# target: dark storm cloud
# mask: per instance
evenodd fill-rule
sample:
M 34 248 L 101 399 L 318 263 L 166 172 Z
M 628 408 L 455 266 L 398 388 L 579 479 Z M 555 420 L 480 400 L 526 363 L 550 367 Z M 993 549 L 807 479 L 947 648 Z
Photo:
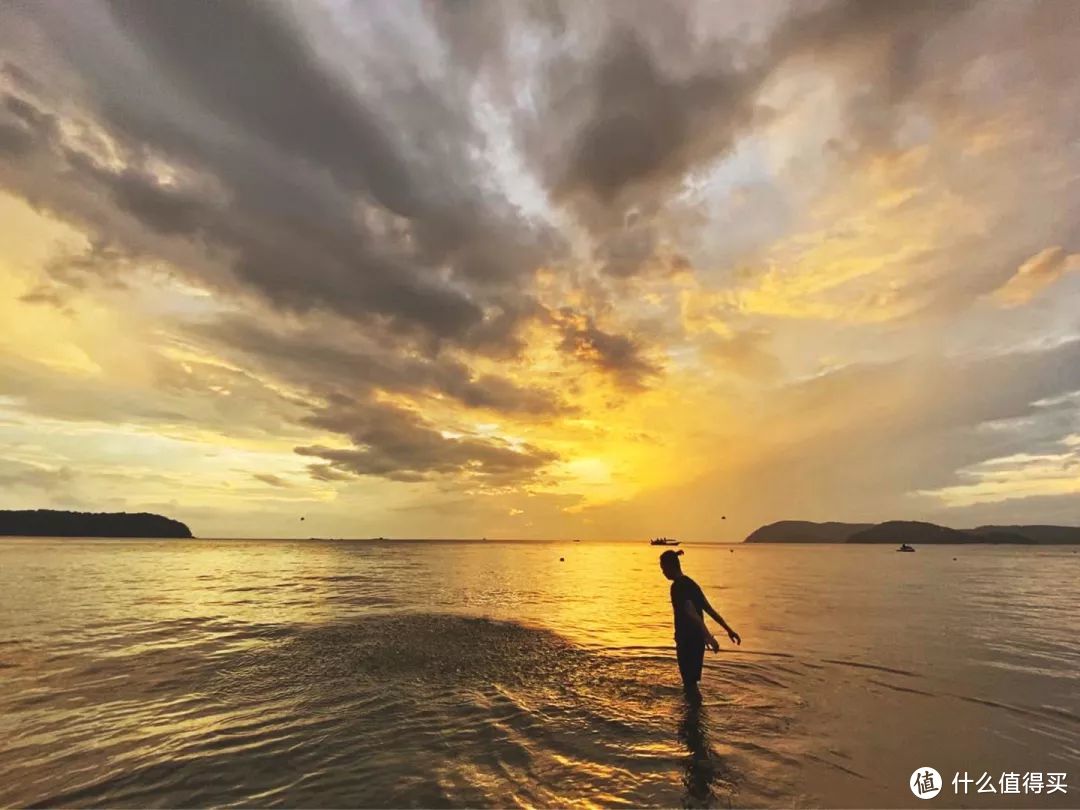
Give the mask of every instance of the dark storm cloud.
M 172 2 L 152 3 L 113 0 L 108 4 L 115 20 L 172 85 L 214 115 L 234 123 L 254 138 L 271 142 L 284 154 L 294 155 L 331 172 L 340 183 L 371 194 L 384 207 L 403 216 L 417 215 L 423 206 L 402 156 L 374 114 L 318 63 L 312 50 L 268 4 L 242 1 L 217 4 Z
M 590 81 L 581 86 L 588 99 L 561 98 L 553 103 L 557 113 L 562 105 L 581 104 L 589 110 L 573 132 L 565 163 L 556 168 L 551 184 L 557 200 L 583 191 L 604 205 L 615 203 L 623 191 L 636 184 L 669 184 L 705 158 L 727 152 L 739 132 L 752 121 L 757 75 L 711 65 L 701 72 L 682 79 L 666 76 L 636 32 L 624 30 L 614 32 L 599 58 Z
M 733 40 L 710 40 L 692 29 L 691 17 L 676 6 L 635 6 L 641 19 L 628 18 L 612 24 L 599 48 L 586 58 L 575 52 L 553 60 L 545 77 L 540 115 L 526 127 L 522 143 L 537 163 L 555 201 L 569 205 L 593 234 L 595 259 L 615 276 L 632 276 L 648 268 L 659 240 L 662 211 L 681 182 L 690 173 L 728 155 L 740 140 L 785 111 L 766 108 L 759 100 L 768 83 L 794 63 L 810 64 L 849 85 L 850 97 L 842 142 L 857 150 L 890 146 L 901 121 L 900 108 L 928 79 L 923 46 L 968 7 L 968 3 L 898 2 L 836 0 L 812 6 L 795 4 L 761 43 L 743 43 Z M 649 27 L 658 13 L 663 17 L 667 34 L 659 48 Z M 639 220 L 628 228 L 628 213 Z
M 28 73 L 16 64 L 9 61 L 4 61 L 0 66 L 0 76 L 6 79 L 19 89 L 28 92 L 36 92 L 42 89 L 40 84 Z
M 962 13 L 974 4 L 968 0 L 911 0 L 901 5 L 887 0 L 832 0 L 815 6 L 796 4 L 792 13 L 782 21 L 771 34 L 767 46 L 772 61 L 805 56 L 830 56 L 852 49 L 873 49 L 883 40 L 916 47 L 952 16 Z M 904 84 L 909 77 L 907 72 L 901 72 L 896 80 Z
M 73 172 L 100 189 L 106 191 L 119 208 L 136 218 L 153 230 L 165 236 L 184 235 L 191 236 L 207 230 L 208 221 L 216 212 L 198 195 L 183 189 L 176 189 L 161 183 L 143 171 L 131 168 L 115 171 L 103 168 L 81 154 L 67 151 L 68 165 Z
M 22 127 L 0 122 L 0 155 L 8 157 L 19 157 L 30 151 L 34 143 L 33 135 Z
M 371 402 L 355 403 L 341 399 L 308 420 L 312 426 L 349 436 L 356 447 L 349 449 L 338 449 L 319 446 L 296 447 L 298 454 L 324 459 L 332 469 L 360 475 L 372 475 L 399 481 L 418 481 L 440 476 L 451 476 L 457 479 L 474 479 L 484 484 L 496 485 L 522 482 L 534 476 L 545 466 L 558 459 L 557 455 L 528 445 L 516 449 L 497 439 L 446 436 L 414 413 L 391 405 Z
M 218 324 L 218 351 L 241 352 L 271 373 L 302 385 L 314 401 L 352 397 L 348 421 L 315 420 L 323 430 L 337 430 L 358 444 L 349 452 L 298 447 L 297 452 L 327 459 L 308 468 L 316 480 L 340 481 L 359 473 L 406 481 L 453 474 L 502 486 L 529 480 L 556 456 L 530 447 L 515 450 L 495 440 L 445 437 L 418 416 L 369 401 L 375 388 L 408 395 L 445 395 L 469 407 L 516 414 L 553 415 L 565 409 L 556 396 L 539 388 L 525 388 L 447 357 L 443 347 L 507 357 L 518 351 L 518 325 L 543 313 L 528 294 L 528 273 L 555 247 L 492 191 L 469 152 L 476 144 L 462 99 L 429 98 L 432 91 L 414 87 L 415 131 L 395 130 L 341 86 L 269 8 L 176 6 L 164 9 L 136 6 L 115 14 L 128 37 L 117 37 L 108 53 L 121 53 L 135 39 L 146 71 L 123 71 L 71 39 L 62 19 L 50 21 L 84 59 L 93 96 L 86 101 L 124 158 L 122 167 L 60 142 L 35 120 L 41 155 L 50 156 L 54 194 L 45 206 L 110 235 L 126 230 L 94 206 L 102 197 L 154 235 L 206 245 L 214 261 L 224 256 L 236 280 L 285 311 L 300 314 L 312 328 L 304 342 Z M 345 352 L 311 337 L 320 324 L 319 309 L 341 314 L 378 349 Z M 194 266 L 197 283 L 221 288 L 221 279 Z M 163 180 L 154 160 L 176 164 L 179 178 Z M 191 381 L 173 373 L 160 381 L 168 390 Z M 249 27 L 236 54 L 226 35 Z M 130 249 L 153 256 L 154 244 L 143 239 Z M 213 398 L 225 411 L 240 398 Z M 101 20 L 89 31 L 109 32 Z M 72 200 L 72 186 L 87 193 Z
M 641 345 L 629 336 L 607 332 L 599 328 L 590 316 L 583 316 L 565 307 L 556 316 L 556 322 L 563 336 L 561 343 L 562 350 L 606 372 L 611 373 L 622 386 L 631 389 L 645 388 L 649 379 L 660 374 L 662 369 L 644 356 Z
M 233 255 L 232 270 L 240 282 L 257 290 L 283 309 L 302 312 L 325 308 L 358 320 L 384 318 L 399 332 L 437 339 L 449 339 L 468 344 L 487 326 L 482 308 L 465 290 L 440 281 L 436 275 L 420 271 L 406 256 L 370 250 L 364 236 L 346 223 L 320 217 L 315 210 L 287 215 L 256 210 L 260 203 L 253 197 L 242 201 L 233 187 L 231 199 L 219 200 L 206 190 L 162 183 L 146 169 L 130 167 L 118 170 L 103 167 L 83 155 L 66 150 L 67 176 L 112 200 L 118 208 L 163 237 L 183 236 L 201 239 Z M 506 340 L 517 326 L 516 321 L 505 324 L 507 332 L 491 338 Z M 278 189 L 272 193 L 288 194 L 289 189 Z
M 3 105 L 6 111 L 29 130 L 39 137 L 50 138 L 54 136 L 57 130 L 57 120 L 56 116 L 45 112 L 32 103 L 21 97 L 8 94 L 4 96 Z
M 940 67 L 927 57 L 928 46 L 946 39 L 948 26 L 959 20 L 974 4 L 965 0 L 942 2 L 931 0 L 897 3 L 886 0 L 841 0 L 810 11 L 796 10 L 774 33 L 770 41 L 770 60 L 777 68 L 793 61 L 825 66 L 850 86 L 844 132 L 840 139 L 857 150 L 877 151 L 890 148 L 901 125 L 904 105 L 935 79 L 940 78 Z
M 352 449 L 299 448 L 326 461 L 310 468 L 316 478 L 365 473 L 406 479 L 448 474 L 525 481 L 555 457 L 474 437 L 448 438 L 411 412 L 371 400 L 374 392 L 445 396 L 467 406 L 514 414 L 555 415 L 565 410 L 557 395 L 470 370 L 472 352 L 503 359 L 519 352 L 522 326 L 533 319 L 557 326 L 563 351 L 609 373 L 628 390 L 641 389 L 662 371 L 639 338 L 598 327 L 595 313 L 548 312 L 531 295 L 532 272 L 542 265 L 558 267 L 566 247 L 547 225 L 530 219 L 499 189 L 486 155 L 498 147 L 476 119 L 476 78 L 505 72 L 492 91 L 512 103 L 510 132 L 548 193 L 591 232 L 597 259 L 611 275 L 630 277 L 648 267 L 662 241 L 657 216 L 684 175 L 724 156 L 773 111 L 762 111 L 758 98 L 766 81 L 792 58 L 876 67 L 852 117 L 889 123 L 876 111 L 912 97 L 921 77 L 917 53 L 924 38 L 945 19 L 944 4 L 826 3 L 805 11 L 801 5 L 752 51 L 721 40 L 699 39 L 678 5 L 640 4 L 603 29 L 600 47 L 576 51 L 571 6 L 444 5 L 421 6 L 447 46 L 445 61 L 424 62 L 424 35 L 411 42 L 376 22 L 361 42 L 349 41 L 345 60 L 290 14 L 323 13 L 314 7 L 251 3 L 117 2 L 11 4 L 0 12 L 0 48 L 20 55 L 2 69 L 9 94 L 0 115 L 0 152 L 18 159 L 0 163 L 0 185 L 86 230 L 91 240 L 129 257 L 170 260 L 200 286 L 247 305 L 253 293 L 274 311 L 268 321 L 306 324 L 291 336 L 239 329 L 227 322 L 203 333 L 332 404 L 315 425 L 351 438 Z M 557 46 L 533 97 L 517 96 L 510 61 L 537 30 Z M 311 338 L 320 328 L 343 320 L 367 340 L 363 346 Z M 72 285 L 95 267 L 114 273 L 112 261 L 54 277 Z M 48 398 L 50 408 L 84 410 L 73 395 L 70 403 Z M 222 415 L 242 419 L 235 405 L 215 398 Z M 177 387 L 200 382 L 178 375 Z
M 142 3 L 117 0 L 104 6 L 40 4 L 6 12 L 27 19 L 79 77 L 83 100 L 122 151 L 126 165 L 118 169 L 65 149 L 52 182 L 65 175 L 107 195 L 118 207 L 161 236 L 189 236 L 224 254 L 240 284 L 259 291 L 278 307 L 302 313 L 325 308 L 435 347 L 445 342 L 496 355 L 516 352 L 520 324 L 541 314 L 526 284 L 532 269 L 562 250 L 553 232 L 527 220 L 484 178 L 489 167 L 475 154 L 485 138 L 470 116 L 473 71 L 488 58 L 504 66 L 517 36 L 534 28 L 556 38 L 572 34 L 566 10 L 526 5 L 515 11 L 490 9 L 462 23 L 463 9 L 428 9 L 455 61 L 438 75 L 422 70 L 404 42 L 387 35 L 354 55 L 372 86 L 363 92 L 343 76 L 285 8 L 263 3 Z M 665 65 L 628 14 L 611 26 L 597 52 L 551 62 L 536 124 L 524 139 L 556 199 L 578 200 L 581 214 L 600 232 L 597 255 L 613 274 L 632 275 L 645 265 L 657 241 L 650 219 L 670 186 L 689 170 L 725 153 L 757 120 L 756 94 L 772 69 L 791 55 L 831 49 L 904 19 L 881 3 L 831 3 L 812 12 L 797 12 L 773 39 L 748 55 L 726 42 L 696 42 L 680 9 L 644 13 L 639 26 L 666 23 Z M 150 157 L 175 162 L 190 183 L 163 183 L 148 164 Z M 622 209 L 630 202 L 643 205 L 641 226 L 626 232 Z M 0 148 L 27 149 L 24 132 L 0 129 Z M 29 69 L 7 63 L 20 88 L 41 87 Z M 60 212 L 99 225 L 101 216 L 70 209 Z M 45 207 L 73 206 L 71 199 L 43 200 Z M 496 44 L 473 50 L 474 39 Z
M 570 410 L 554 393 L 541 388 L 523 387 L 505 378 L 489 374 L 475 374 L 465 362 L 445 357 L 401 356 L 397 353 L 381 351 L 374 344 L 362 349 L 342 346 L 343 337 L 305 331 L 289 333 L 276 332 L 252 322 L 228 319 L 206 327 L 201 331 L 228 352 L 235 352 L 310 390 L 314 395 L 322 397 L 369 394 L 376 389 L 416 395 L 422 393 L 446 395 L 471 408 L 484 408 L 506 413 L 538 415 L 555 415 Z
M 50 259 L 44 267 L 45 273 L 50 277 L 73 287 L 85 287 L 86 277 L 91 276 L 98 278 L 106 277 L 110 271 L 130 261 L 130 257 L 106 242 L 92 241 L 84 251 L 57 255 Z M 117 278 L 116 285 L 123 283 Z
M 519 283 L 558 242 L 524 219 L 483 177 L 487 165 L 475 155 L 482 140 L 468 116 L 467 87 L 453 82 L 426 84 L 415 67 L 389 50 L 367 63 L 388 88 L 375 98 L 362 98 L 320 60 L 309 41 L 281 10 L 268 4 L 115 3 L 107 16 L 88 3 L 69 16 L 50 4 L 23 10 L 80 74 L 87 104 L 125 159 L 122 169 L 66 148 L 54 172 L 102 191 L 119 207 L 161 236 L 191 236 L 226 254 L 237 279 L 281 307 L 298 311 L 323 308 L 422 340 L 446 341 L 497 354 L 515 350 L 517 327 L 535 311 Z M 166 160 L 180 167 L 181 183 L 160 181 L 151 160 Z M 61 214 L 94 222 L 93 212 L 63 210 Z M 8 148 L 22 148 L 21 140 L 9 133 Z M 44 200 L 56 209 L 65 202 Z
M 4 94 L 0 108 L 0 153 L 15 158 L 23 157 L 43 143 L 52 139 L 56 128 L 56 119 L 22 97 L 10 94 Z
M 95 240 L 81 250 L 60 253 L 47 260 L 42 267 L 43 277 L 30 292 L 20 296 L 20 300 L 27 303 L 48 305 L 65 312 L 71 312 L 69 305 L 74 295 L 96 284 L 113 289 L 126 288 L 125 276 L 130 267 L 131 258 L 111 245 Z

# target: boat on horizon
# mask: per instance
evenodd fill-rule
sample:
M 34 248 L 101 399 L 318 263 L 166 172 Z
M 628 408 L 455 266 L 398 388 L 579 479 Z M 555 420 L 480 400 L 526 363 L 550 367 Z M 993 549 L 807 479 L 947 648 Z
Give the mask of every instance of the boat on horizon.
M 904 542 L 900 547 L 895 550 L 898 552 L 913 552 L 916 550 Z
M 650 545 L 657 546 L 677 546 L 681 543 L 673 538 L 660 537 L 650 540 Z

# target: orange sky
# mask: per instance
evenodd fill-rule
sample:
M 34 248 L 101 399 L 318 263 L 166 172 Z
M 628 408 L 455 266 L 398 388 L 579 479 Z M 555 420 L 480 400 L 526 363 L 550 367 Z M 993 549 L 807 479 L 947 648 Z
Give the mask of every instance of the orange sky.
M 681 537 L 738 540 L 759 524 L 780 519 L 930 519 L 949 524 L 1080 521 L 1080 302 L 1078 16 L 1069 4 L 1000 1 L 976 4 L 770 3 L 497 5 L 345 4 L 12 4 L 0 11 L 0 507 L 157 511 L 185 521 L 201 536 Z

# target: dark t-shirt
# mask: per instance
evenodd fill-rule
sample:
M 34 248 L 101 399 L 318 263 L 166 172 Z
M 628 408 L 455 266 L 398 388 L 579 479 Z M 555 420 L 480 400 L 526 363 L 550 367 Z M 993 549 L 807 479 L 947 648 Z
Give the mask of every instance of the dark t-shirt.
M 682 575 L 673 581 L 671 587 L 671 596 L 674 618 L 675 639 L 677 643 L 686 643 L 691 644 L 704 643 L 704 636 L 701 629 L 686 613 L 684 606 L 687 600 L 691 601 L 699 616 L 703 616 L 706 600 L 702 591 L 695 581 L 688 576 Z

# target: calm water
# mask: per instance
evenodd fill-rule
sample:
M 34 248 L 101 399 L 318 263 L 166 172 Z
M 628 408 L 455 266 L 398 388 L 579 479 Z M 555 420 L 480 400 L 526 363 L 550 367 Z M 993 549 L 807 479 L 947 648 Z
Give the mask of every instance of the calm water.
M 1069 794 L 951 797 L 951 786 L 928 805 L 1080 807 L 1080 554 L 1073 548 L 938 547 L 901 555 L 886 547 L 685 545 L 684 565 L 745 641 L 707 657 L 701 710 L 689 709 L 681 694 L 671 643 L 668 585 L 658 572 L 656 548 L 618 543 L 175 541 L 0 539 L 0 806 L 253 806 L 921 806 L 907 787 L 912 771 L 927 764 L 945 775 L 1036 771 L 1069 773 Z

